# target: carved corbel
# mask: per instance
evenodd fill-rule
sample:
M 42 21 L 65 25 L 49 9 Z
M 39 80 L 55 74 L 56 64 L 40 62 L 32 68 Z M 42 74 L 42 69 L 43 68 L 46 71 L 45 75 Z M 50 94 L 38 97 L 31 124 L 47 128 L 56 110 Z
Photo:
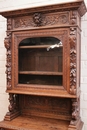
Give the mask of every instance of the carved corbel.
M 79 119 L 79 110 L 80 112 L 78 105 L 79 107 L 79 100 L 77 99 L 72 99 L 72 119 L 70 123 L 70 125 L 72 125 L 76 126 L 77 123 Z
M 70 47 L 70 94 L 75 95 L 76 93 L 76 53 L 77 55 L 76 48 L 76 29 L 72 27 L 70 29 L 70 35 L 69 39 Z
M 11 33 L 7 33 L 7 36 L 4 41 L 4 45 L 7 50 L 6 55 L 6 60 L 7 64 L 6 62 L 6 67 L 7 81 L 7 89 L 11 89 Z
M 18 99 L 18 95 L 14 94 L 9 94 L 9 99 L 8 99 L 10 104 L 9 104 L 8 108 L 9 112 L 8 111 L 5 117 L 5 120 L 11 120 L 18 116 L 20 114 L 19 109 Z

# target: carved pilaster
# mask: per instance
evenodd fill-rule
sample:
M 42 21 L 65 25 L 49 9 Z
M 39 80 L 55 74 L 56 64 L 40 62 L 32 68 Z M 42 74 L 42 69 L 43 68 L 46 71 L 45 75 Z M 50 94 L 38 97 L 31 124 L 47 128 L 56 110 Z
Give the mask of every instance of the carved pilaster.
M 4 44 L 7 50 L 6 56 L 6 60 L 7 64 L 6 62 L 6 67 L 7 81 L 7 89 L 11 89 L 11 33 L 7 33 L 7 36 L 4 41 Z
M 77 20 L 77 12 L 75 11 L 71 11 L 70 14 L 71 15 L 70 18 L 70 22 L 72 25 L 76 24 Z
M 7 30 L 11 30 L 12 28 L 12 22 L 11 18 L 8 18 L 7 21 Z
M 70 29 L 70 35 L 69 39 L 70 47 L 70 94 L 71 94 L 75 95 L 76 93 L 76 52 L 77 54 L 76 49 L 76 28 L 72 27 Z
M 19 115 L 19 106 L 18 99 L 18 95 L 13 94 L 9 94 L 9 103 L 10 103 L 8 107 L 9 113 L 8 111 L 5 117 L 5 120 L 11 120 Z

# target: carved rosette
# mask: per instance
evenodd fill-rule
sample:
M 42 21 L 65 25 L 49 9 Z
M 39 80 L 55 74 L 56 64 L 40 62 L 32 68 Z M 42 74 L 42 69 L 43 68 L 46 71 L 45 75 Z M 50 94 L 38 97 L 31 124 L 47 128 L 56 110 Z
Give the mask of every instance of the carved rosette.
M 7 36 L 4 41 L 4 44 L 7 50 L 6 56 L 7 56 L 6 60 L 7 64 L 6 62 L 6 67 L 7 81 L 7 89 L 11 89 L 11 33 L 7 33 Z
M 79 110 L 80 112 L 78 105 L 79 107 L 79 100 L 77 99 L 72 99 L 72 119 L 70 123 L 70 125 L 74 125 L 74 127 L 77 123 L 79 118 Z
M 75 95 L 76 93 L 76 28 L 72 27 L 70 29 L 70 35 L 69 39 L 70 47 L 70 94 Z

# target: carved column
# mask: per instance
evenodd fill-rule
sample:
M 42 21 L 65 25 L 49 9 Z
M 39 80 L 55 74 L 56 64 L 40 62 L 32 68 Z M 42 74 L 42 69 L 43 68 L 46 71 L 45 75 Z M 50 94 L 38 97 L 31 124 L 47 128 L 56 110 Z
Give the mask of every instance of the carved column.
M 10 103 L 8 107 L 9 113 L 8 111 L 5 117 L 5 120 L 11 120 L 16 117 L 20 114 L 19 109 L 18 95 L 14 94 L 9 94 L 9 99 L 8 99 Z

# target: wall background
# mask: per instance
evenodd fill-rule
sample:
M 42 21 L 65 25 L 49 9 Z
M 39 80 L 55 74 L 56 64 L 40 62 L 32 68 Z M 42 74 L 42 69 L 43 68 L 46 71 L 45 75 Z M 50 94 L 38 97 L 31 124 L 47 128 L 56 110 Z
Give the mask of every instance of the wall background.
M 81 103 L 80 108 L 81 118 L 84 123 L 84 125 L 83 130 L 87 130 L 87 12 L 82 18 L 82 24 L 81 22 L 82 27 L 80 28 L 82 28 L 81 39 Z M 6 67 L 5 69 L 6 59 L 6 51 L 4 47 L 4 39 L 6 35 L 6 19 L 1 16 L 0 17 L 0 120 L 3 120 L 4 115 L 5 115 L 8 110 L 8 103 L 9 105 L 8 98 L 8 94 L 5 93 L 6 87 L 6 77 L 5 73 Z M 53 4 L 58 3 L 60 2 L 58 0 L 36 0 L 38 1 L 34 0 L 31 1 L 27 0 L 17 0 L 17 2 L 14 0 L 0 0 L 0 11 L 12 10 L 22 8 L 27 8 L 37 6 Z M 75 1 L 73 0 L 66 0 L 67 2 L 70 1 Z M 86 6 L 87 4 L 87 0 L 85 0 Z M 62 2 L 65 0 L 60 0 L 61 3 Z

